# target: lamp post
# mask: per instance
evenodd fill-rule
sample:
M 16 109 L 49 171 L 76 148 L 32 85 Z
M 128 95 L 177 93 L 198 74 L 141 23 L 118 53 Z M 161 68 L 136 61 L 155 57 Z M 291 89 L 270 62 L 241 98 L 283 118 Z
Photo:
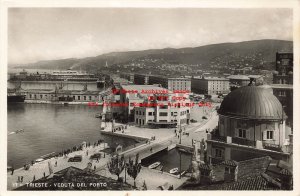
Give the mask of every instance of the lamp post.
M 180 158 L 180 162 L 179 171 L 180 172 L 179 177 L 181 180 L 181 172 L 182 174 L 181 169 L 181 151 L 179 151 Z

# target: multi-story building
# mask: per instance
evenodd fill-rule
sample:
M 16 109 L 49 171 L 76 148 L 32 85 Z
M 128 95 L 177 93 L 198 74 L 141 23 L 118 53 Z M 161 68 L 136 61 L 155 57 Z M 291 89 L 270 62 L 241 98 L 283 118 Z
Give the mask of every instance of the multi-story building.
M 176 91 L 181 91 L 190 92 L 191 90 L 191 79 L 189 78 L 177 77 L 179 78 L 169 78 L 164 76 L 152 75 L 138 74 L 134 74 L 134 84 L 141 85 L 161 85 L 161 87 L 165 88 L 171 91 L 178 90 Z
M 168 88 L 168 78 L 164 76 L 153 75 L 149 75 L 149 84 L 159 84 L 164 88 Z
M 144 74 L 134 74 L 134 84 L 141 85 L 148 85 L 149 83 L 149 76 Z
M 229 81 L 230 89 L 233 90 L 240 87 L 249 85 L 250 81 L 256 85 L 262 85 L 264 82 L 263 76 L 261 75 L 231 75 L 226 78 L 230 80 Z
M 30 90 L 22 90 L 21 93 L 27 96 L 25 98 L 25 102 L 28 101 L 37 101 L 35 102 L 42 101 L 46 101 L 53 102 L 58 101 L 79 102 L 96 102 L 103 101 L 103 97 L 100 96 L 100 91 L 90 91 L 70 90 L 48 90 L 32 89 Z
M 225 94 L 229 93 L 230 90 L 229 85 L 229 79 L 225 78 L 211 77 L 205 77 L 207 78 L 201 77 L 197 77 L 199 78 L 194 77 L 191 81 L 191 88 L 192 92 L 202 94 L 214 95 L 217 94 Z
M 143 102 L 140 107 L 134 107 L 135 113 L 135 123 L 140 126 L 163 127 L 176 127 L 188 125 L 190 121 L 190 110 L 191 108 L 190 101 L 187 94 L 175 94 L 175 98 L 176 97 L 184 97 L 185 99 L 181 101 L 176 100 L 172 98 L 174 94 L 155 94 L 151 100 L 147 100 Z
M 147 100 L 156 93 L 166 93 L 169 91 L 166 89 L 158 86 L 152 85 L 120 85 L 120 86 L 117 90 L 119 91 L 113 94 L 118 97 L 118 101 L 117 101 L 120 106 L 121 107 L 114 107 L 115 113 L 115 117 L 116 115 L 118 116 L 125 121 L 134 121 L 134 108 L 140 103 L 142 103 Z
M 288 132 L 285 124 L 286 120 L 286 116 L 278 99 L 268 90 L 259 86 L 244 86 L 229 93 L 224 99 L 218 111 L 219 117 L 218 127 L 208 135 L 207 142 L 207 154 L 210 163 L 215 163 L 226 160 L 233 160 L 238 161 L 265 156 L 269 156 L 275 159 L 291 162 L 292 146 L 292 133 Z
M 134 74 L 132 73 L 121 73 L 120 76 L 120 78 L 126 79 L 131 82 L 134 82 Z
M 250 78 L 248 76 L 244 75 L 231 75 L 226 78 L 229 79 L 229 82 L 232 87 L 234 85 L 238 87 L 244 86 L 247 86 L 249 84 L 250 80 Z
M 169 91 L 181 91 L 186 92 L 188 92 L 186 93 L 191 92 L 191 79 L 189 78 L 168 78 L 168 87 L 167 87 Z
M 286 113 L 287 113 L 288 117 L 288 123 L 292 124 L 293 120 L 293 53 L 276 53 L 276 71 L 274 71 L 273 76 L 273 84 L 275 85 L 272 85 L 274 94 L 279 100 L 283 106 Z

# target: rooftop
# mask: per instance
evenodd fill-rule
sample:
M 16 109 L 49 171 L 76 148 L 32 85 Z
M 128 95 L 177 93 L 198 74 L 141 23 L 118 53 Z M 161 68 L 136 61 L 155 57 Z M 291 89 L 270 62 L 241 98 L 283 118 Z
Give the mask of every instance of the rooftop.
M 266 156 L 266 157 L 257 158 L 246 160 L 247 161 L 238 162 L 238 180 L 236 181 L 224 183 L 219 183 L 208 185 L 199 185 L 188 187 L 191 190 L 274 190 L 279 189 L 279 188 L 270 184 L 268 179 L 264 177 L 264 173 L 268 167 L 269 164 L 272 159 L 270 157 Z M 187 188 L 182 188 L 185 189 Z
M 248 76 L 244 75 L 231 75 L 227 77 L 228 79 L 243 80 L 250 80 L 250 78 Z
M 271 84 L 270 86 L 274 89 L 288 89 L 292 90 L 293 89 L 293 85 L 291 84 Z
M 146 91 L 147 90 L 164 91 L 166 91 L 169 89 L 164 88 L 154 85 L 121 85 L 124 90 L 129 91 L 136 91 L 141 92 L 142 90 Z
M 234 90 L 227 95 L 222 102 L 220 108 L 217 112 L 221 115 L 232 117 L 237 117 L 246 119 L 267 120 L 280 120 L 284 117 L 286 117 L 283 111 L 282 105 L 276 97 L 267 89 L 256 86 L 245 86 Z

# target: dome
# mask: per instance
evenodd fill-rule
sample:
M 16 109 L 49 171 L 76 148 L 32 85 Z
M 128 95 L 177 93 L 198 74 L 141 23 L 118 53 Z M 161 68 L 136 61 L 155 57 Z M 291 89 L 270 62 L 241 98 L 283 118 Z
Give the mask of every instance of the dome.
M 236 117 L 248 119 L 267 120 L 280 120 L 283 116 L 286 117 L 284 113 L 282 113 L 282 106 L 278 99 L 267 89 L 255 86 L 245 86 L 235 90 L 231 92 L 226 96 L 221 104 L 220 108 L 218 111 L 219 114 L 231 117 Z

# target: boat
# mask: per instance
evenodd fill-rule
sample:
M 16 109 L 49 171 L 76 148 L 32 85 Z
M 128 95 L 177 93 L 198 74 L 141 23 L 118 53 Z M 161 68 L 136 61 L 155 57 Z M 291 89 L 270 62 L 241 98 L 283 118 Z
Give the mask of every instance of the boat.
M 174 168 L 170 170 L 169 173 L 172 174 L 178 173 L 179 168 L 178 170 L 178 168 Z
M 44 159 L 43 158 L 39 158 L 35 160 L 36 163 L 44 161 Z
M 7 102 L 9 103 L 24 102 L 25 99 L 25 95 L 10 94 L 8 94 L 7 97 Z
M 22 129 L 15 131 L 16 134 L 24 132 L 24 130 Z
M 41 159 L 49 159 L 55 156 L 57 154 L 54 152 L 53 152 L 40 156 Z
M 153 169 L 157 167 L 161 164 L 160 162 L 156 162 L 147 167 L 150 169 Z

